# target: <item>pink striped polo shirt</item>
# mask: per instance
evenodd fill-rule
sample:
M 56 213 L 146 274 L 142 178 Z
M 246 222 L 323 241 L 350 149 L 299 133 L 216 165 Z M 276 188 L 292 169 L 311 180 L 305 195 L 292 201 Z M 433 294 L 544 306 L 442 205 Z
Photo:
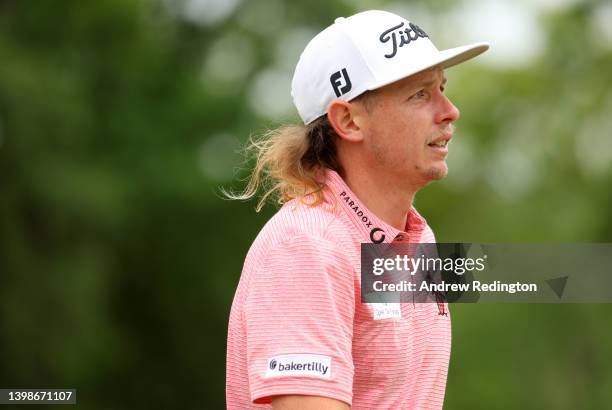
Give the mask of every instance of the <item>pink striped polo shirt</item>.
M 307 395 L 328 397 L 344 401 L 356 409 L 441 409 L 443 404 L 451 344 L 450 316 L 441 314 L 436 303 L 409 304 L 362 303 L 360 296 L 360 243 L 402 241 L 417 243 L 436 242 L 432 230 L 414 208 L 410 209 L 405 230 L 401 232 L 381 220 L 363 205 L 337 173 L 327 170 L 326 177 L 325 202 L 315 208 L 294 200 L 286 203 L 264 227 L 248 252 L 230 313 L 227 350 L 226 397 L 228 409 L 270 409 L 271 397 L 277 395 Z

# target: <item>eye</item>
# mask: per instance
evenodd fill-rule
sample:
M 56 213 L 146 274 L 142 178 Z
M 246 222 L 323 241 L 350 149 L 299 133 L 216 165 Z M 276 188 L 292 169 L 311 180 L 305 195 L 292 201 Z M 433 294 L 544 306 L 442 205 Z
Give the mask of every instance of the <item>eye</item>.
M 423 88 L 422 90 L 420 90 L 411 96 L 410 99 L 418 98 L 416 99 L 424 98 L 426 96 L 426 92 Z

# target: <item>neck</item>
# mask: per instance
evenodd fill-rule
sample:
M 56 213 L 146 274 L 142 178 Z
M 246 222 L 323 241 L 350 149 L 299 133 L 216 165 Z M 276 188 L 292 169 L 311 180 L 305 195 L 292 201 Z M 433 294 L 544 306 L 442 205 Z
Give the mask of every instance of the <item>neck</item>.
M 408 215 L 418 188 L 399 184 L 387 175 L 379 175 L 371 170 L 357 169 L 345 169 L 344 181 L 366 207 L 386 223 L 401 231 L 405 230 Z

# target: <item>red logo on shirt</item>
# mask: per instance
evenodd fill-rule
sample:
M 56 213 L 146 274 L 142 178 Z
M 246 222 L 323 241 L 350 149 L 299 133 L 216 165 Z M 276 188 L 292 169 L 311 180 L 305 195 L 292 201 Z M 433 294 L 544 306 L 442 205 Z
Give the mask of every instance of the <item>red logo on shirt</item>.
M 438 306 L 438 315 L 441 315 L 448 316 L 448 314 L 446 311 L 445 303 L 445 299 L 444 295 L 440 292 L 436 291 L 437 292 L 434 292 L 436 300 L 436 302 Z

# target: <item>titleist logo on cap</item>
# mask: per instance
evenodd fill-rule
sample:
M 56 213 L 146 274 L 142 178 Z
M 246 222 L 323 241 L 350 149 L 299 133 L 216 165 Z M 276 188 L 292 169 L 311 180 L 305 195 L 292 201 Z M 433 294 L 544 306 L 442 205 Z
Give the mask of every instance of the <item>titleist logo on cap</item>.
M 423 30 L 413 23 L 408 23 L 409 27 L 402 29 L 406 23 L 402 22 L 386 30 L 380 35 L 379 39 L 382 43 L 386 43 L 391 40 L 392 50 L 391 54 L 385 54 L 385 58 L 393 58 L 397 53 L 398 48 L 408 44 L 412 41 L 415 41 L 419 38 L 428 38 L 428 35 Z M 398 42 L 398 36 L 399 38 L 399 45 Z

